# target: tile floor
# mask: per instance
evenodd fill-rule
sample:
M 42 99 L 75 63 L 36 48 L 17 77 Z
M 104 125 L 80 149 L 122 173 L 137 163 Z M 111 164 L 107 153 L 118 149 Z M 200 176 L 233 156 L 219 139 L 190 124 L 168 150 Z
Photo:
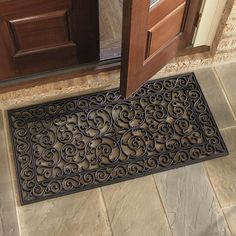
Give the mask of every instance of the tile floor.
M 228 157 L 218 159 L 142 178 L 105 187 L 46 201 L 22 207 L 18 202 L 17 191 L 11 152 L 6 153 L 6 149 L 10 150 L 9 145 L 9 139 L 6 143 L 4 128 L 6 121 L 0 121 L 0 151 L 1 155 L 0 176 L 0 236 L 17 236 L 19 231 L 21 236 L 111 236 L 171 236 L 236 236 L 236 63 L 196 70 L 195 72 L 200 84 L 230 152 Z

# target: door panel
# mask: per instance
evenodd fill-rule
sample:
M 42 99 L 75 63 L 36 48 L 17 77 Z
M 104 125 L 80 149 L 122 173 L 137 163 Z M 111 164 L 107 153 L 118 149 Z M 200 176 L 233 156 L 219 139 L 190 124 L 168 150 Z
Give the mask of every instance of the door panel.
M 5 2 L 0 2 L 0 37 L 3 39 L 0 42 L 0 47 L 4 48 L 4 52 L 0 51 L 0 57 L 7 54 L 4 58 L 0 59 L 5 64 L 12 69 L 13 73 L 3 68 L 0 68 L 0 80 L 4 80 L 10 78 L 64 67 L 99 60 L 99 39 L 98 6 L 98 0 L 53 0 L 49 1 L 45 0 L 17 0 L 12 0 Z
M 148 38 L 147 53 L 147 57 L 148 57 L 164 46 L 177 35 L 181 33 L 181 29 L 186 3 L 185 5 L 185 2 L 182 4 L 173 11 L 170 14 L 165 17 L 155 25 L 148 31 Z
M 179 6 L 186 1 L 184 0 L 159 0 L 161 1 L 156 1 L 156 4 L 151 7 L 150 9 L 150 13 L 148 19 L 149 22 L 148 25 L 149 28 L 153 27 L 156 23 L 160 21 L 166 16 L 169 14 Z M 150 5 L 152 6 L 152 4 Z
M 10 29 L 13 36 L 13 40 L 15 44 L 15 47 L 18 51 L 27 52 L 55 46 L 60 45 L 67 44 L 71 41 L 70 38 L 70 34 L 68 22 L 68 11 L 64 10 L 55 11 L 45 14 L 40 15 L 36 15 L 32 17 L 29 17 L 11 20 L 9 21 L 10 25 Z
M 121 84 L 120 86 L 122 95 L 126 97 L 130 95 L 135 91 L 152 76 L 156 73 L 163 67 L 182 50 L 188 46 L 193 36 L 194 30 L 194 26 L 197 16 L 198 11 L 201 5 L 201 0 L 162 0 L 158 1 L 150 7 L 150 0 L 144 0 L 140 1 L 136 0 L 125 0 L 123 10 L 123 31 L 121 65 Z

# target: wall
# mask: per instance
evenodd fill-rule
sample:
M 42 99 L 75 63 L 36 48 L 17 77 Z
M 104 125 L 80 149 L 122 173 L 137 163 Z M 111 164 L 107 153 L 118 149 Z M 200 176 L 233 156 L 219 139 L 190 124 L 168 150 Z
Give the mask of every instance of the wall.
M 231 61 L 236 61 L 236 0 L 227 0 L 226 7 L 222 16 L 221 22 L 217 31 L 217 33 L 212 47 L 212 51 L 213 55 L 203 54 L 199 54 L 177 58 L 176 60 L 166 66 L 160 73 L 174 73 L 184 71 L 192 70 L 197 68 L 209 66 L 222 63 L 227 63 Z
M 211 46 L 214 40 L 219 24 L 221 20 L 221 17 L 225 8 L 225 7 L 227 0 L 203 0 L 203 3 L 201 11 L 202 15 L 201 14 L 199 25 L 196 36 L 194 40 L 194 46 L 200 46 L 204 45 Z

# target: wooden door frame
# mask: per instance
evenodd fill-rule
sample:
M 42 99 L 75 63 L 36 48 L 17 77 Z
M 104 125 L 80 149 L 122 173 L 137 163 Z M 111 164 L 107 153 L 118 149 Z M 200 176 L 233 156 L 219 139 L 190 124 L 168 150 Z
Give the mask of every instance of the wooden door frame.
M 132 94 L 134 91 L 146 81 L 142 78 L 147 78 L 152 76 L 160 69 L 164 66 L 167 61 L 176 56 L 177 52 L 185 48 L 191 41 L 193 37 L 197 17 L 201 6 L 202 0 L 187 0 L 187 5 L 182 28 L 182 34 L 180 38 L 176 36 L 166 48 L 169 53 L 164 53 L 161 50 L 146 60 L 145 56 L 147 41 L 148 20 L 150 7 L 150 0 L 144 0 L 140 1 L 134 0 L 124 0 L 123 11 L 123 26 L 122 43 L 121 66 L 121 94 L 126 97 Z M 140 9 L 144 9 L 141 12 Z M 135 83 L 131 82 L 135 81 Z

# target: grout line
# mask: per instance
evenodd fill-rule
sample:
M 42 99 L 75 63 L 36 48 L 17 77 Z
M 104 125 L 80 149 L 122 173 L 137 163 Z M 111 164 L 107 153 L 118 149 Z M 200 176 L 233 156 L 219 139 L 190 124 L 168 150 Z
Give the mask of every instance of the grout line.
M 221 205 L 216 192 L 212 182 L 209 174 L 206 165 L 205 167 L 205 163 L 203 163 L 204 170 L 207 177 L 209 181 L 214 193 L 219 204 L 221 209 L 223 208 L 222 205 Z
M 233 236 L 233 231 L 232 233 L 231 228 L 228 222 L 225 214 L 223 210 L 223 208 L 221 208 L 222 212 L 223 215 L 229 230 L 229 231 L 231 234 Z
M 108 210 L 105 200 L 104 195 L 102 189 L 103 188 L 99 188 L 102 199 L 106 212 L 107 217 L 109 224 L 110 229 L 112 236 L 114 236 L 114 234 L 111 223 L 108 212 Z
M 212 67 L 212 69 L 220 86 L 223 94 L 225 98 L 227 103 L 228 103 L 230 109 L 235 121 L 236 121 L 236 115 L 232 107 L 233 107 L 227 95 L 226 88 L 225 90 L 224 84 L 223 84 L 219 75 L 217 72 L 215 67 Z
M 4 138 L 8 159 L 8 168 L 11 180 L 11 184 L 13 197 L 13 202 L 15 210 L 17 221 L 18 228 L 18 232 L 20 236 L 22 235 L 21 228 L 21 223 L 18 208 L 18 199 L 17 190 L 18 186 L 16 186 L 15 179 L 15 177 L 13 169 L 12 157 L 10 153 L 11 153 L 10 141 L 8 133 L 8 124 L 5 110 L 3 110 L 2 109 L 1 114 L 3 120 Z
M 163 208 L 164 213 L 166 217 L 166 219 L 168 223 L 168 225 L 170 229 L 172 236 L 174 236 L 174 232 L 172 231 L 171 226 L 167 213 L 166 208 L 165 209 L 164 204 L 159 191 L 158 188 L 157 184 L 155 180 L 154 175 L 152 175 L 152 176 L 154 183 L 157 193 L 158 196 L 160 200 L 161 204 Z
M 226 128 L 220 128 L 220 131 L 230 130 L 231 129 L 235 129 L 236 127 L 236 125 L 232 125 L 234 126 L 224 127 Z
M 221 208 L 224 209 L 236 207 L 236 202 L 234 203 L 231 204 L 233 205 L 228 205 Z
M 214 187 L 212 182 L 210 178 L 210 176 L 208 172 L 207 167 L 205 165 L 207 164 L 203 163 L 203 168 L 206 175 L 206 177 L 207 177 L 213 192 L 215 196 L 215 198 L 219 205 L 225 221 L 228 227 L 228 229 L 231 234 L 232 235 L 233 235 L 230 228 L 229 224 L 224 213 L 223 208 L 223 207 L 220 202 Z

